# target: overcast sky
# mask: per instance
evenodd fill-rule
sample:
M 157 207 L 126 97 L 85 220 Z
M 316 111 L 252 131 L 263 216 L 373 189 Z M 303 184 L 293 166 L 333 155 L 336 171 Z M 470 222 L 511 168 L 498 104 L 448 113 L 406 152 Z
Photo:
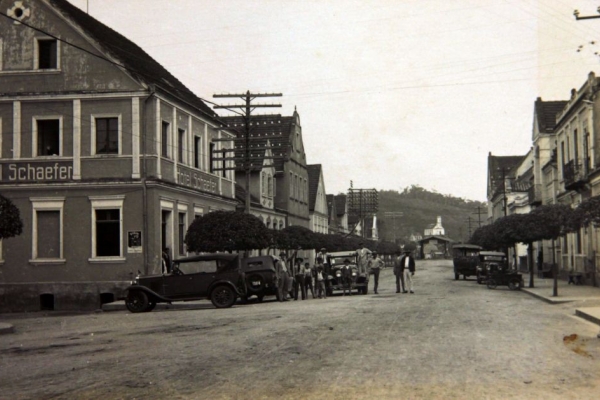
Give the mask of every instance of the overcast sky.
M 590 42 L 600 41 L 600 19 L 575 21 L 572 10 L 579 9 L 582 15 L 597 15 L 598 2 L 558 0 L 452 0 L 320 0 L 316 1 L 184 0 L 89 0 L 89 13 L 139 45 L 199 96 L 211 100 L 214 93 L 263 92 L 283 92 L 281 113 L 291 116 L 295 106 L 299 112 L 308 164 L 322 163 L 327 193 L 346 192 L 352 179 L 354 187 L 399 190 L 414 184 L 443 193 L 475 200 L 485 200 L 487 155 L 523 155 L 530 149 L 534 101 L 539 95 L 545 100 L 566 100 L 572 87 L 581 87 L 590 71 L 598 71 L 600 44 Z M 70 0 L 85 11 L 87 0 Z

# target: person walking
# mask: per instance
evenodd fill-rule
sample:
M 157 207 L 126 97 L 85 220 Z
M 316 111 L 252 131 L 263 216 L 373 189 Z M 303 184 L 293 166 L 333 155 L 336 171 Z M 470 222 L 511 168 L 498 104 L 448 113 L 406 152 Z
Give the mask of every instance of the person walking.
M 346 293 L 346 290 L 348 290 L 348 294 L 351 295 L 352 285 L 352 269 L 350 265 L 350 260 L 345 258 L 344 262 L 344 266 L 342 268 L 343 295 L 347 294 Z
M 379 258 L 377 253 L 374 250 L 372 253 L 372 257 L 369 261 L 369 273 L 373 273 L 374 283 L 374 294 L 378 294 L 378 290 L 377 292 L 378 287 L 380 271 L 384 264 L 383 259 Z
M 407 286 L 409 291 L 412 295 L 414 293 L 413 288 L 413 283 L 412 276 L 414 276 L 415 270 L 415 261 L 411 254 L 411 251 L 404 251 L 404 255 L 400 262 L 400 266 L 403 276 L 404 280 L 403 285 L 403 293 L 407 293 Z
M 303 291 L 305 294 L 307 298 L 308 296 L 308 290 L 309 288 L 313 299 L 315 299 L 315 295 L 313 283 L 313 268 L 311 268 L 309 262 L 304 263 L 304 286 Z

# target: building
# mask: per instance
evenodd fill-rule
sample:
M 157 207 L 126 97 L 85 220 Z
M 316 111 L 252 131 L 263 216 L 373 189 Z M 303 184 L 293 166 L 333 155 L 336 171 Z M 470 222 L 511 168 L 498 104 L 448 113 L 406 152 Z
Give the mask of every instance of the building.
M 252 117 L 250 138 L 252 145 L 261 148 L 267 147 L 272 149 L 274 160 L 275 173 L 272 177 L 274 181 L 274 207 L 279 210 L 283 210 L 287 215 L 286 226 L 297 225 L 309 228 L 310 224 L 309 205 L 308 173 L 299 114 L 295 110 L 292 116 L 270 115 L 258 115 Z M 236 130 L 238 138 L 244 138 L 245 130 L 239 128 L 245 125 L 243 118 L 235 116 L 233 117 L 221 117 L 227 126 Z M 239 171 L 236 175 L 236 180 L 244 187 L 245 173 Z
M 442 218 L 441 216 L 437 216 L 436 224 L 433 224 L 424 230 L 424 236 L 444 236 L 445 234 L 445 230 L 442 225 Z
M 419 256 L 423 259 L 432 259 L 449 257 L 451 253 L 452 246 L 453 240 L 445 236 L 435 235 L 428 235 L 430 236 L 425 236 L 420 240 L 418 242 L 420 251 Z
M 337 230 L 332 233 L 347 234 L 351 231 L 350 230 L 348 220 L 349 215 L 348 212 L 348 207 L 347 196 L 344 194 L 340 194 L 336 195 L 327 195 L 332 196 L 333 202 L 331 209 L 336 214 L 330 215 L 330 226 L 336 226 Z M 335 223 L 332 223 L 331 220 L 335 220 Z
M 307 165 L 309 189 L 309 197 L 310 229 L 314 232 L 328 234 L 329 232 L 329 226 L 328 205 L 324 181 L 322 168 L 321 164 L 314 164 L 312 165 Z
M 328 234 L 334 234 L 338 233 L 339 229 L 337 221 L 337 212 L 336 207 L 335 196 L 327 193 L 326 197 L 327 201 L 328 215 L 328 228 L 329 226 Z
M 523 160 L 524 156 L 494 156 L 489 151 L 488 159 L 487 194 L 488 216 L 488 223 L 492 223 L 500 217 L 508 215 L 508 205 L 516 199 L 514 199 L 518 192 L 513 191 L 513 183 L 516 177 L 516 170 Z
M 187 255 L 183 239 L 188 226 L 195 216 L 215 210 L 235 210 L 235 177 L 232 171 L 218 171 L 210 158 L 210 149 L 223 149 L 233 144 L 213 140 L 232 137 L 231 133 L 215 129 L 220 123 L 218 116 L 201 100 L 137 45 L 64 0 L 30 0 L 25 2 L 10 2 L 8 13 L 31 27 L 4 18 L 0 19 L 0 66 L 1 190 L 20 210 L 25 229 L 21 236 L 4 241 L 1 246 L 0 305 L 1 310 L 92 309 L 123 296 L 123 290 L 137 273 L 161 273 L 161 254 L 166 251 L 174 258 Z

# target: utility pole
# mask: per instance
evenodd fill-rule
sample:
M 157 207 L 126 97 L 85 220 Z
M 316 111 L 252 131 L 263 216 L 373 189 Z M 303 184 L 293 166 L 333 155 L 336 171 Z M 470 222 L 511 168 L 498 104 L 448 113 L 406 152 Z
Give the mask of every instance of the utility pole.
M 478 216 L 478 226 L 480 229 L 481 225 L 481 216 L 483 208 L 484 207 L 478 206 L 475 209 L 478 211 L 476 212 L 471 214 L 477 214 Z
M 251 203 L 250 180 L 251 173 L 253 169 L 252 164 L 256 159 L 252 158 L 251 149 L 252 112 L 257 108 L 266 108 L 281 107 L 281 104 L 251 104 L 256 98 L 271 97 L 281 97 L 282 93 L 252 93 L 248 91 L 244 94 L 216 94 L 212 96 L 215 98 L 240 98 L 245 104 L 221 105 L 214 106 L 215 109 L 226 109 L 235 113 L 241 116 L 244 121 L 242 133 L 230 126 L 223 126 L 220 130 L 234 130 L 238 135 L 237 140 L 225 138 L 212 141 L 232 141 L 237 144 L 243 144 L 236 148 L 228 150 L 217 150 L 216 153 L 222 154 L 222 160 L 234 160 L 236 167 L 230 167 L 216 168 L 213 170 L 243 170 L 245 173 L 245 213 L 249 214 Z M 236 157 L 235 152 L 243 150 L 243 157 Z M 264 154 L 258 156 L 257 160 L 263 160 L 267 158 Z M 234 157 L 226 157 L 226 152 L 233 152 Z M 264 140 L 264 137 L 254 139 Z M 266 145 L 260 149 L 267 149 Z M 281 157 L 268 157 L 272 159 Z
M 502 177 L 503 198 L 503 210 L 504 216 L 507 216 L 507 196 L 506 179 L 508 179 L 506 176 L 506 172 L 510 170 L 510 168 L 502 167 L 498 169 L 501 171 Z
M 467 223 L 468 221 L 468 236 L 470 240 L 472 234 L 472 230 L 471 223 L 472 219 L 469 215 L 466 221 Z
M 393 240 L 395 244 L 396 242 L 396 218 L 399 218 L 403 216 L 403 212 L 385 212 L 384 214 L 386 218 L 391 218 L 393 222 Z

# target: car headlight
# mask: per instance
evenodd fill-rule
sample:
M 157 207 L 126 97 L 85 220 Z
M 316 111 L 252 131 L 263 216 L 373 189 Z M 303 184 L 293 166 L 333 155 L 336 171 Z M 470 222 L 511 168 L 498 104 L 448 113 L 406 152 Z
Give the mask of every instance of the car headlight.
M 354 272 L 353 271 L 352 276 L 356 276 L 356 273 Z
M 339 277 L 341 276 L 341 273 L 336 273 L 336 276 Z

